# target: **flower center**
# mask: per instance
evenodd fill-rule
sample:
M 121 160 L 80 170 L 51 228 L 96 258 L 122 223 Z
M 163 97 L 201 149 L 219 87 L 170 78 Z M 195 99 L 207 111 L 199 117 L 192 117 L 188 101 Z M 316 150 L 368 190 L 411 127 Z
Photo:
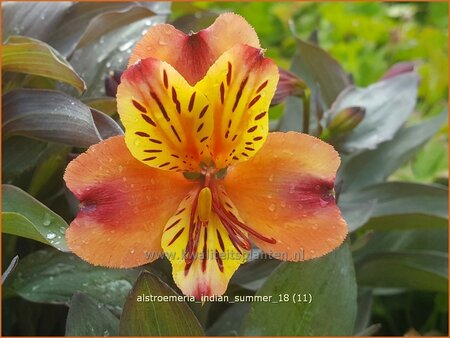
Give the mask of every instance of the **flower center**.
M 186 270 L 188 271 L 195 258 L 200 238 L 201 228 L 208 225 L 212 211 L 217 215 L 227 232 L 231 242 L 238 252 L 242 254 L 243 250 L 251 250 L 251 245 L 249 235 L 271 244 L 276 244 L 275 238 L 265 236 L 239 220 L 236 210 L 229 200 L 224 189 L 218 185 L 219 178 L 215 169 L 209 168 L 200 173 L 197 179 L 203 183 L 198 190 L 191 209 L 189 235 L 185 253 Z

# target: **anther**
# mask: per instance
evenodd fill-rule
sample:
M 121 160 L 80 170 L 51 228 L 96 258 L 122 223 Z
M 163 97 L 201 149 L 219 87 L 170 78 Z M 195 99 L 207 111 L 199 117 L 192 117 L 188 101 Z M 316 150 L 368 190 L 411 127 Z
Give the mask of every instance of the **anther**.
M 209 220 L 211 212 L 212 202 L 212 196 L 211 191 L 208 187 L 204 187 L 199 193 L 198 198 L 198 202 L 197 213 L 199 218 L 202 222 L 206 222 Z

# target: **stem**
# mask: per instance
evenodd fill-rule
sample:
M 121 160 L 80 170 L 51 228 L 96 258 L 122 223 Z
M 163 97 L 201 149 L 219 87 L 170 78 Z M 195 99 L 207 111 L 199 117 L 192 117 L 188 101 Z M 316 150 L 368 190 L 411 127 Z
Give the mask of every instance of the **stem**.
M 302 127 L 303 132 L 307 134 L 309 133 L 310 117 L 310 95 L 311 93 L 309 89 L 305 89 L 304 95 L 302 99 L 303 103 L 303 129 Z

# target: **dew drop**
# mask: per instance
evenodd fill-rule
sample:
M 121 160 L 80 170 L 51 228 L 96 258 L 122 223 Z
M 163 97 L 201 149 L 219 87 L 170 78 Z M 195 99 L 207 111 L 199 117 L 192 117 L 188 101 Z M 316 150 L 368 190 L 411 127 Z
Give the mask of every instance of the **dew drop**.
M 50 214 L 46 213 L 44 216 L 44 218 L 42 222 L 43 225 L 45 226 L 49 226 L 51 224 L 52 220 L 52 218 Z
M 134 41 L 129 41 L 119 47 L 119 51 L 123 52 L 130 48 L 132 46 L 133 42 Z
M 271 204 L 268 209 L 270 209 L 268 210 L 272 212 L 275 211 L 276 207 L 275 204 Z
M 131 251 L 130 249 L 130 254 L 134 254 L 135 252 L 135 250 L 133 248 Z
M 55 234 L 51 232 L 47 234 L 46 237 L 46 238 L 50 240 L 55 238 L 56 236 L 56 234 Z
M 283 200 L 280 204 L 280 206 L 284 208 L 285 206 L 286 208 L 286 202 L 284 201 Z
M 273 176 L 275 175 L 272 174 L 270 175 L 268 180 L 271 182 L 273 181 Z

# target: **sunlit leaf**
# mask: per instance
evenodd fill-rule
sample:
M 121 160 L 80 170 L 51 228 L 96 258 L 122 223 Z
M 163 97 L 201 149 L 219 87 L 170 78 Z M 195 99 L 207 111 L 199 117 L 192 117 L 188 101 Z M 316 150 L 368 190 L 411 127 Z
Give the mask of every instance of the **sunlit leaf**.
M 173 297 L 177 298 L 178 296 L 176 292 L 154 275 L 148 272 L 143 272 L 138 279 L 126 301 L 121 318 L 120 327 L 120 335 L 131 336 L 200 336 L 204 335 L 201 327 L 198 321 L 186 303 L 177 299 L 164 301 L 152 300 L 146 301 L 145 299 L 139 300 L 139 297 Z
M 114 336 L 118 335 L 119 319 L 111 313 L 111 311 L 101 303 L 87 294 L 76 292 L 71 300 L 69 311 L 67 316 L 65 336 Z
M 271 336 L 299 336 L 352 335 L 356 312 L 356 284 L 351 254 L 347 244 L 325 256 L 314 260 L 296 263 L 292 262 L 285 262 L 272 274 L 256 295 L 272 297 L 272 302 L 253 302 L 241 329 L 242 335 Z M 303 297 L 298 294 L 311 294 L 311 301 L 301 302 Z
M 61 81 L 69 84 L 76 88 L 79 92 L 83 92 L 86 88 L 85 83 L 72 67 L 55 49 L 43 42 L 35 39 L 19 36 L 11 36 L 2 47 L 2 70 L 35 75 L 46 77 Z
M 68 225 L 62 218 L 37 200 L 22 190 L 12 185 L 2 185 L 2 232 L 19 236 L 35 240 L 53 246 L 59 250 L 64 251 L 68 251 L 64 236 L 65 231 Z
M 96 98 L 92 98 L 82 99 L 83 102 L 87 105 L 92 108 L 100 111 L 104 113 L 109 116 L 111 116 L 117 113 L 117 103 L 115 98 L 111 97 L 100 97 Z

